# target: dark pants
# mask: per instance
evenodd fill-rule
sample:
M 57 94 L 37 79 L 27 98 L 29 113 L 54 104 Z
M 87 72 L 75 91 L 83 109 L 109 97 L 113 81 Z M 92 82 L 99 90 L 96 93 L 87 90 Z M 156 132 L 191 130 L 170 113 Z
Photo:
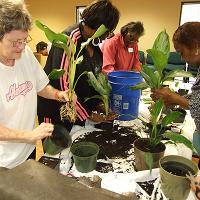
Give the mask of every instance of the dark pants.
M 31 153 L 27 159 L 27 160 L 30 159 L 34 159 L 35 161 L 36 157 L 36 147 L 32 153 Z

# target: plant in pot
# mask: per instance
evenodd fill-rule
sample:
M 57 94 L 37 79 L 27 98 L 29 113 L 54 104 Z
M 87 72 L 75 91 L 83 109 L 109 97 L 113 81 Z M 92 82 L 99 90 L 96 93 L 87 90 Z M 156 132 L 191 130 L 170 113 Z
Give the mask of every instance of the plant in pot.
M 164 129 L 177 118 L 180 116 L 180 113 L 171 111 L 171 112 L 161 119 L 161 115 L 164 107 L 163 99 L 159 99 L 159 100 L 155 102 L 150 113 L 151 114 L 151 118 L 152 128 L 148 135 L 147 133 L 147 138 L 140 138 L 136 140 L 135 140 L 134 144 L 135 162 L 135 169 L 138 170 L 145 170 L 159 167 L 159 159 L 164 156 L 165 148 L 165 144 L 161 142 L 164 139 L 168 139 L 167 142 L 170 143 L 176 144 L 178 143 L 182 143 L 186 146 L 192 150 L 194 150 L 193 146 L 191 141 L 190 141 L 182 135 L 180 134 L 174 133 L 170 131 L 163 132 Z
M 146 65 L 142 66 L 141 76 L 143 77 L 144 81 L 136 85 L 131 87 L 132 90 L 143 89 L 149 88 L 154 89 L 156 89 L 164 86 L 164 82 L 168 81 L 172 81 L 175 77 L 192 77 L 192 74 L 183 70 L 178 69 L 174 70 L 171 71 L 167 73 L 163 73 L 165 66 L 167 65 L 170 51 L 170 47 L 169 36 L 165 30 L 161 32 L 158 35 L 155 40 L 152 48 L 147 50 L 147 52 L 151 57 L 153 61 L 154 65 L 154 69 L 151 68 Z
M 94 121 L 96 115 L 96 121 L 104 121 L 100 123 L 100 124 L 99 128 L 103 129 L 112 128 L 113 124 L 113 120 L 117 118 L 118 116 L 116 113 L 112 112 L 109 108 L 109 97 L 112 89 L 110 84 L 108 80 L 106 75 L 102 73 L 97 74 L 97 78 L 93 73 L 93 72 L 87 72 L 89 84 L 100 94 L 96 95 L 95 95 L 89 98 L 86 98 L 85 101 L 87 101 L 91 99 L 98 99 L 103 102 L 101 103 L 103 104 L 98 104 L 96 111 L 93 111 L 92 113 L 93 117 L 92 117 Z M 101 120 L 102 119 L 98 119 L 98 116 L 101 116 L 101 113 L 103 117 L 104 116 L 105 119 Z M 102 124 L 102 128 L 101 126 Z
M 80 57 L 80 54 L 85 47 L 94 39 L 99 37 L 104 34 L 107 30 L 107 28 L 103 25 L 100 26 L 97 30 L 92 37 L 88 38 L 87 41 L 82 43 L 80 49 L 78 53 L 76 53 L 76 45 L 73 40 L 69 36 L 62 33 L 56 33 L 49 28 L 45 25 L 40 22 L 40 21 L 36 20 L 36 26 L 42 30 L 45 34 L 47 38 L 52 44 L 53 45 L 60 48 L 63 48 L 66 54 L 70 56 L 68 70 L 69 68 L 68 72 L 64 72 L 61 70 L 55 70 L 51 72 L 53 73 L 49 75 L 49 77 L 58 78 L 64 74 L 62 73 L 68 73 L 69 80 L 67 93 L 69 97 L 69 101 L 64 104 L 63 105 L 60 110 L 61 121 L 62 120 L 68 120 L 73 123 L 77 120 L 76 102 L 73 100 L 76 99 L 75 88 L 80 76 L 87 73 L 88 72 L 83 72 L 75 81 L 75 76 L 76 68 L 77 64 L 81 63 L 83 59 L 83 58 L 82 54 Z
M 190 184 L 194 184 L 194 177 L 197 175 L 198 171 L 198 166 L 190 160 L 180 156 L 174 155 L 170 155 L 164 157 L 160 159 L 159 165 L 160 169 L 161 184 L 161 188 L 163 192 L 168 199 L 175 200 L 186 200 L 188 196 L 191 189 L 191 188 Z

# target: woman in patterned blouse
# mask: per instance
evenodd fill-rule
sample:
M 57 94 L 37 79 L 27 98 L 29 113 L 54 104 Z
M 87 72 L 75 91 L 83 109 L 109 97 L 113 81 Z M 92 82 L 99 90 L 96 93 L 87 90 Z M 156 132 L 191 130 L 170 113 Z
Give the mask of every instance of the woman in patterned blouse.
M 187 22 L 178 28 L 175 32 L 173 36 L 173 40 L 175 50 L 180 53 L 182 57 L 189 65 L 199 67 L 200 65 L 200 22 Z M 175 105 L 179 105 L 183 108 L 185 109 L 189 109 L 191 113 L 191 115 L 194 119 L 196 126 L 197 129 L 200 133 L 200 74 L 198 73 L 196 78 L 196 82 L 194 84 L 191 89 L 192 91 L 193 92 L 186 97 L 173 92 L 168 88 L 163 88 L 157 89 L 152 91 L 152 95 L 153 100 L 158 100 L 156 99 L 162 98 L 163 99 L 166 106 Z

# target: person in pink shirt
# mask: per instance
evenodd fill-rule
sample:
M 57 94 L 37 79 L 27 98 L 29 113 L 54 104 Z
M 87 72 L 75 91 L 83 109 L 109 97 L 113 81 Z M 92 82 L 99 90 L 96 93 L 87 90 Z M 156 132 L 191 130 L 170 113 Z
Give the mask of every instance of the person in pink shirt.
M 102 70 L 104 73 L 108 73 L 114 71 L 122 70 L 129 71 L 131 70 L 136 71 L 141 71 L 141 64 L 139 60 L 138 45 L 139 38 L 144 34 L 144 28 L 142 23 L 140 22 L 129 22 L 129 23 L 122 27 L 120 31 L 120 33 L 118 33 L 111 38 L 105 40 L 101 47 L 103 54 L 103 65 Z

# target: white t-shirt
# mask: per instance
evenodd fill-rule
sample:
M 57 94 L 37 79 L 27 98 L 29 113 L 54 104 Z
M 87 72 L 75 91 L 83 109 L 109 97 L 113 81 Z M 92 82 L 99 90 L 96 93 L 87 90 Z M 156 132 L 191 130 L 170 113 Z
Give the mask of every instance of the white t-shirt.
M 48 78 L 37 60 L 28 46 L 27 46 L 22 54 L 21 58 L 15 61 L 15 65 L 11 67 L 6 66 L 0 63 L 0 124 L 6 127 L 15 129 L 24 130 L 31 130 L 34 128 L 37 111 L 37 92 L 41 91 L 49 82 Z M 24 143 L 18 143 L 7 141 L 0 141 L 0 166 L 10 168 L 14 167 L 25 161 L 32 152 L 35 147 L 35 145 Z

